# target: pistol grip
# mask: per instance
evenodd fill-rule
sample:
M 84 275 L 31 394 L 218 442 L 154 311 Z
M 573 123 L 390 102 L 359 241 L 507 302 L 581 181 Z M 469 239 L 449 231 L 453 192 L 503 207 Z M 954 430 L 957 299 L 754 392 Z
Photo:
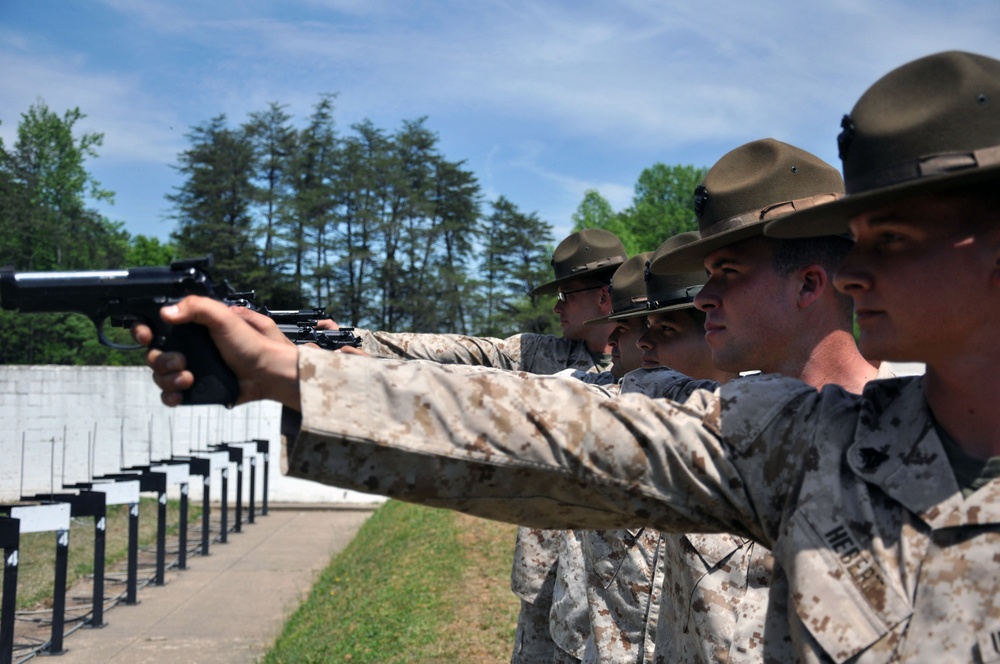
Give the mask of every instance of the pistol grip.
M 239 396 L 239 386 L 235 375 L 225 363 L 213 342 L 207 328 L 201 325 L 189 323 L 173 326 L 167 336 L 162 350 L 169 351 L 179 351 L 185 355 L 187 362 L 187 368 L 194 376 L 194 382 L 191 388 L 183 392 L 183 405 L 193 405 L 216 404 L 232 407 Z

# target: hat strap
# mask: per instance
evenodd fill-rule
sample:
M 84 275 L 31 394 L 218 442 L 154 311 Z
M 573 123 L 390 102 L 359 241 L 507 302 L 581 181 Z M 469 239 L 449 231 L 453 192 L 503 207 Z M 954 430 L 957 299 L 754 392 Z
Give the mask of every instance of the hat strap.
M 693 301 L 695 295 L 699 293 L 704 285 L 696 285 L 659 294 L 656 300 L 647 300 L 646 307 L 649 311 L 677 304 L 686 303 Z
M 789 214 L 793 212 L 813 207 L 827 202 L 831 202 L 841 197 L 840 193 L 826 193 L 795 200 L 777 203 L 763 208 L 757 211 L 753 211 L 738 215 L 725 220 L 713 223 L 701 230 L 702 239 L 741 228 Z
M 595 270 L 613 263 L 611 262 L 623 257 L 619 256 L 608 258 L 580 265 L 572 266 L 569 270 L 570 274 L 583 271 Z
M 967 152 L 957 152 L 940 154 L 912 161 L 889 168 L 867 176 L 855 176 L 847 181 L 847 190 L 852 193 L 860 193 L 922 178 L 935 176 L 963 170 L 993 166 L 1000 164 L 1000 145 Z

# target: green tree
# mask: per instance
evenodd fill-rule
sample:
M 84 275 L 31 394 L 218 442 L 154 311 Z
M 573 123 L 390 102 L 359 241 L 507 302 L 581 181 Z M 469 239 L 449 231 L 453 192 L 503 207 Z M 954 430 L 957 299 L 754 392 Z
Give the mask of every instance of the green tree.
M 23 270 L 43 270 L 101 268 L 119 264 L 123 257 L 126 237 L 119 224 L 113 224 L 86 207 L 86 198 L 113 201 L 113 194 L 101 188 L 85 167 L 86 159 L 98 157 L 96 149 L 103 143 L 103 134 L 89 133 L 74 137 L 74 125 L 85 117 L 78 108 L 67 110 L 61 118 L 40 100 L 21 116 L 16 141 L 11 150 L 0 151 L 0 194 L 4 196 L 0 221 L 0 263 L 14 265 Z
M 574 230 L 590 227 L 604 229 L 614 233 L 621 239 L 629 255 L 653 250 L 670 237 L 684 231 L 698 230 L 693 211 L 693 193 L 708 169 L 682 165 L 668 166 L 662 163 L 657 163 L 642 171 L 636 184 L 632 204 L 624 210 L 614 213 L 609 203 L 596 191 L 588 190 L 573 216 Z
M 285 107 L 272 101 L 265 111 L 252 113 L 249 120 L 244 126 L 244 131 L 254 150 L 254 162 L 255 208 L 259 217 L 262 236 L 261 256 L 264 275 L 262 280 L 255 285 L 259 299 L 273 308 L 297 307 L 299 302 L 287 302 L 292 288 L 291 280 L 282 271 L 283 259 L 289 248 L 280 241 L 281 220 L 291 194 L 289 172 L 295 147 L 296 133 L 290 122 L 291 116 L 285 112 Z
M 571 219 L 574 223 L 574 231 L 581 230 L 585 228 L 600 228 L 608 230 L 616 223 L 616 215 L 610 203 L 596 190 L 590 189 L 585 191 L 583 200 L 573 214 Z
M 509 200 L 501 195 L 492 205 L 492 213 L 482 221 L 483 256 L 480 267 L 481 281 L 479 315 L 474 327 L 478 334 L 503 337 L 519 332 L 556 333 L 558 329 L 557 320 L 551 310 L 550 298 L 530 296 L 531 289 L 550 278 L 549 260 L 552 252 L 552 227 L 538 217 L 536 213 L 524 214 Z
M 86 159 L 95 158 L 103 136 L 94 132 L 74 136 L 74 126 L 85 116 L 75 108 L 59 116 L 40 101 L 21 116 L 15 143 L 9 151 L 0 142 L 0 265 L 10 265 L 21 271 L 104 269 L 122 267 L 127 261 L 130 248 L 128 235 L 119 223 L 112 223 L 87 206 L 87 198 L 112 201 L 113 195 L 102 188 L 86 169 Z M 59 364 L 141 364 L 143 355 L 116 352 L 99 345 L 93 324 L 78 314 L 25 314 L 3 311 L 0 315 L 0 363 Z M 109 330 L 110 335 L 121 340 L 128 335 L 120 330 Z
M 657 163 L 642 172 L 635 187 L 634 203 L 623 212 L 636 245 L 629 253 L 653 250 L 668 238 L 679 233 L 697 229 L 697 223 L 693 211 L 694 190 L 704 177 L 708 169 L 687 165 L 668 166 L 662 163 Z
M 475 283 L 469 274 L 470 262 L 474 254 L 479 232 L 480 200 L 479 186 L 473 173 L 462 168 L 462 162 L 450 162 L 440 157 L 436 164 L 433 190 L 430 195 L 434 217 L 433 234 L 436 253 L 431 262 L 434 271 L 430 276 L 430 288 L 440 294 L 436 301 L 438 308 L 434 320 L 421 320 L 419 316 L 414 321 L 414 329 L 436 329 L 468 334 L 468 314 L 466 303 L 474 293 Z
M 162 244 L 158 238 L 145 236 L 140 234 L 131 238 L 125 263 L 129 267 L 159 267 L 166 266 L 177 257 L 175 247 L 170 244 Z
M 172 216 L 179 224 L 171 236 L 181 259 L 210 254 L 214 256 L 213 276 L 219 280 L 226 279 L 238 289 L 250 288 L 264 276 L 257 241 L 259 234 L 251 211 L 256 194 L 252 181 L 254 175 L 255 157 L 252 145 L 243 130 L 233 130 L 227 126 L 224 114 L 194 128 L 187 136 L 193 145 L 179 156 L 179 165 L 174 167 L 187 178 L 174 194 L 168 194 L 166 198 L 176 206 Z
M 377 320 L 381 309 L 378 275 L 382 255 L 377 246 L 377 231 L 385 206 L 386 189 L 383 185 L 388 170 L 389 154 L 389 139 L 368 120 L 352 126 L 354 134 L 345 137 L 341 147 L 341 158 L 333 188 L 335 213 L 341 254 L 334 267 L 330 280 L 335 287 L 330 296 L 330 310 L 339 317 L 353 324 L 366 324 Z
M 314 303 L 326 301 L 330 291 L 328 248 L 334 194 L 332 184 L 339 159 L 333 112 L 333 95 L 322 95 L 310 117 L 308 126 L 298 133 L 291 163 L 288 168 L 290 202 L 282 219 L 283 239 L 287 244 L 294 264 L 291 268 L 293 297 L 298 300 L 295 306 L 304 306 L 310 300 Z

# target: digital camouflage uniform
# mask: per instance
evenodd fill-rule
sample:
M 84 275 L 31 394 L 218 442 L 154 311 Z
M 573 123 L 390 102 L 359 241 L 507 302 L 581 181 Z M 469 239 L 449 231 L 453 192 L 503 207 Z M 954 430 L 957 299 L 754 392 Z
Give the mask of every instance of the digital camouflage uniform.
M 489 372 L 455 377 L 448 367 L 370 360 L 305 348 L 298 355 L 303 424 L 288 456 L 290 475 L 503 520 L 549 528 L 655 528 L 670 532 L 728 532 L 762 543 L 773 551 L 774 561 L 762 659 L 767 662 L 995 661 L 1000 652 L 1000 479 L 994 478 L 964 501 L 922 395 L 922 377 L 871 382 L 860 397 L 831 386 L 819 392 L 800 381 L 772 375 L 741 379 L 712 392 L 697 389 L 683 404 L 629 393 L 610 400 L 577 381 Z M 690 380 L 676 373 L 676 391 L 684 387 Z
M 394 333 L 359 329 L 354 332 L 362 339 L 362 349 L 373 357 L 401 359 L 423 359 L 445 364 L 476 365 L 548 375 L 569 369 L 590 373 L 604 371 L 610 365 L 610 358 L 601 354 L 596 359 L 582 340 L 571 340 L 556 336 L 522 333 L 503 339 L 474 337 L 452 334 Z M 552 663 L 560 658 L 550 626 L 562 534 L 558 531 L 518 527 L 511 576 L 511 589 L 521 602 L 512 661 L 517 664 Z M 567 615 L 557 614 L 560 642 L 567 645 L 572 644 L 574 631 L 586 629 L 587 624 Z M 559 579 L 563 610 L 572 605 L 571 597 L 585 596 L 583 585 L 572 585 L 570 572 L 567 578 Z
M 601 662 L 632 663 L 652 662 L 664 581 L 664 561 L 659 532 L 649 527 L 630 530 L 598 530 L 584 531 L 583 547 L 589 574 L 587 588 L 591 632 L 582 661 L 588 664 Z
M 591 632 L 590 597 L 588 565 L 585 550 L 586 539 L 593 531 L 581 531 L 565 530 L 548 532 L 558 532 L 561 539 L 554 583 L 553 601 L 549 616 L 549 625 L 553 640 L 561 652 L 553 659 L 574 662 L 582 660 Z M 611 394 L 618 393 L 618 379 L 608 371 L 599 373 L 568 370 L 557 375 L 573 378 L 588 384 L 600 386 Z
M 642 528 L 637 530 L 589 531 L 584 548 L 593 567 L 588 588 L 592 632 L 583 661 L 587 663 L 698 662 L 759 662 L 763 653 L 756 643 L 761 639 L 771 565 L 770 552 L 758 543 L 725 533 L 683 535 Z M 661 396 L 677 375 L 666 368 L 632 373 L 622 383 L 621 391 Z M 710 381 L 694 381 L 682 392 L 672 393 L 679 402 L 691 394 L 693 386 L 714 390 L 718 385 Z

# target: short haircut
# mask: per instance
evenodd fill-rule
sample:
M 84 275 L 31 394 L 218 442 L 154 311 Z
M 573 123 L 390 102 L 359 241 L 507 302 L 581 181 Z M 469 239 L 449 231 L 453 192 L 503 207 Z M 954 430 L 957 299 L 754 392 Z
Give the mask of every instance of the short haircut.
M 775 269 L 783 277 L 810 265 L 817 264 L 832 275 L 842 261 L 852 248 L 853 242 L 845 236 L 822 236 L 806 238 L 776 240 L 773 245 L 774 249 L 773 256 Z
M 853 301 L 851 297 L 841 293 L 833 288 L 833 276 L 840 264 L 853 247 L 853 241 L 846 237 L 837 235 L 791 239 L 772 239 L 774 268 L 780 276 L 786 277 L 797 270 L 816 264 L 826 271 L 829 279 L 830 287 L 839 303 L 844 320 L 849 323 L 853 317 Z

